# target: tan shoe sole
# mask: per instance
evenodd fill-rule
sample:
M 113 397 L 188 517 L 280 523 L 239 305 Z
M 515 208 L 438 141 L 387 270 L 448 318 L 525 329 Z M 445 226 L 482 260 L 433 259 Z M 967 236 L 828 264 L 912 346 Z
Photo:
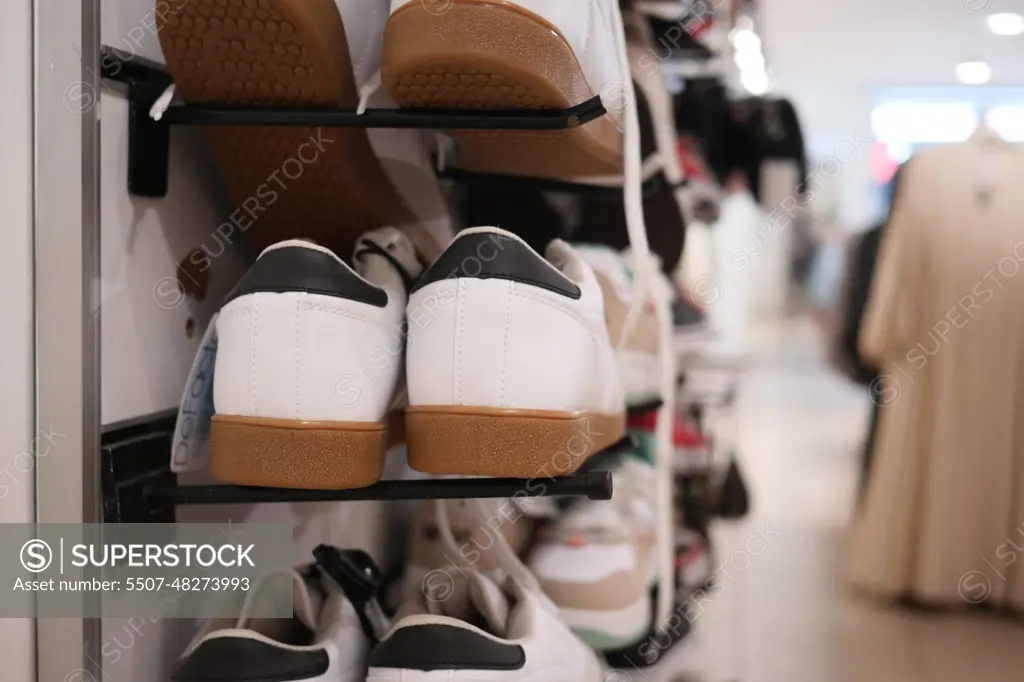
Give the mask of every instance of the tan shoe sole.
M 567 475 L 578 471 L 589 457 L 615 443 L 625 435 L 626 415 L 589 412 L 566 412 L 449 406 L 406 407 L 406 429 L 409 465 L 420 472 L 444 475 L 511 477 L 527 479 Z
M 390 16 L 385 33 L 381 80 L 394 101 L 404 107 L 464 109 L 565 109 L 595 97 L 569 44 L 549 22 L 521 8 L 495 0 L 446 0 L 440 9 L 430 2 L 411 2 Z M 584 176 L 618 175 L 622 172 L 622 135 L 607 115 L 584 125 L 562 131 L 468 131 L 452 133 L 457 142 L 458 167 L 473 171 L 566 179 Z
M 189 0 L 167 17 L 158 34 L 169 69 L 184 100 L 190 104 L 261 108 L 355 108 L 359 100 L 345 33 L 335 0 Z M 258 249 L 291 237 L 308 237 L 346 256 L 358 235 L 371 228 L 411 223 L 412 215 L 388 179 L 363 129 L 274 127 L 208 127 L 205 131 L 236 209 L 232 217 L 236 228 L 233 242 L 244 232 L 246 240 Z
M 351 422 L 301 421 L 221 415 L 215 415 L 212 422 L 210 449 L 210 470 L 213 477 L 222 482 L 240 485 L 306 489 L 348 489 L 368 486 L 380 480 L 383 469 L 387 432 L 384 422 Z

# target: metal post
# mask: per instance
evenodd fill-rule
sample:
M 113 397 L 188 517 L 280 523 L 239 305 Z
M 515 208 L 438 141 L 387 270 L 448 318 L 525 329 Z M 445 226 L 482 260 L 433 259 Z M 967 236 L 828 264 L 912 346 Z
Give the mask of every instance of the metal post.
M 94 302 L 98 300 L 99 274 L 98 74 L 100 0 L 35 0 L 35 135 L 35 280 L 37 429 L 53 428 L 63 436 L 45 458 L 37 458 L 36 474 L 38 523 L 89 523 L 101 519 L 99 492 L 99 311 Z M 87 619 L 37 619 L 37 679 L 41 681 L 98 682 L 104 677 L 99 662 L 100 621 Z

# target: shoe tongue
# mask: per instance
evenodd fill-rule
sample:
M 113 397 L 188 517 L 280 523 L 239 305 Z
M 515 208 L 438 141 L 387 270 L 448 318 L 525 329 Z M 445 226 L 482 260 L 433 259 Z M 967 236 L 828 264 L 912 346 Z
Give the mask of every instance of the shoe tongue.
M 496 584 L 478 572 L 469 569 L 462 573 L 453 570 L 447 572 L 449 592 L 446 599 L 428 599 L 426 604 L 429 612 L 435 615 L 447 616 L 471 623 L 483 619 L 493 634 L 499 637 L 506 637 L 510 610 L 510 602 L 506 593 Z
M 235 627 L 250 629 L 275 638 L 280 634 L 290 620 L 269 616 L 273 613 L 280 614 L 282 600 L 287 598 L 289 583 L 291 587 L 292 607 L 293 618 L 301 623 L 312 632 L 317 632 L 319 617 L 324 605 L 325 596 L 315 579 L 302 574 L 297 570 L 277 572 L 264 576 L 247 595 Z
M 316 588 L 312 578 L 308 577 L 300 577 L 297 573 L 293 585 L 293 609 L 295 618 L 313 632 L 317 631 L 319 616 L 323 608 L 325 598 L 322 593 Z M 331 585 L 326 588 L 331 590 Z

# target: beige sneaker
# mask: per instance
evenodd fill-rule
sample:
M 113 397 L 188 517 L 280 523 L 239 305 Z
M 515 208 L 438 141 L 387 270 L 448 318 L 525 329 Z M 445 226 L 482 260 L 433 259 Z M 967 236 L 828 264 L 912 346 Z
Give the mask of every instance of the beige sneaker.
M 658 575 L 656 537 L 657 516 L 654 495 L 656 484 L 655 470 L 651 465 L 634 457 L 623 457 L 613 471 L 617 491 L 611 502 L 578 502 L 566 515 L 544 531 L 531 557 L 530 566 L 545 592 L 558 607 L 564 621 L 595 650 L 612 651 L 628 647 L 646 637 L 652 625 L 652 605 L 650 590 Z

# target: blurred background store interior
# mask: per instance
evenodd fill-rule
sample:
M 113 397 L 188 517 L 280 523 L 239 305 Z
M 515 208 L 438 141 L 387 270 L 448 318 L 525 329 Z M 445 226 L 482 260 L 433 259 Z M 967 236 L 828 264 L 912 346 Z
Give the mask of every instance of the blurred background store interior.
M 804 133 L 812 197 L 806 202 L 807 220 L 771 212 L 784 204 L 761 202 L 765 213 L 758 234 L 741 239 L 751 272 L 750 368 L 741 381 L 735 419 L 738 453 L 751 491 L 752 509 L 746 521 L 715 524 L 721 587 L 700 612 L 695 652 L 675 654 L 694 679 L 766 682 L 827 680 L 897 682 L 975 679 L 993 682 L 1019 679 L 1024 657 L 1019 609 L 992 603 L 987 596 L 1013 582 L 1011 567 L 1021 545 L 1019 508 L 1010 512 L 1004 528 L 989 536 L 982 520 L 990 501 L 984 493 L 950 513 L 949 526 L 995 539 L 962 548 L 969 556 L 948 582 L 949 599 L 931 600 L 855 589 L 849 582 L 854 525 L 862 505 L 862 480 L 872 404 L 914 400 L 913 391 L 935 390 L 937 395 L 980 388 L 944 382 L 926 389 L 903 381 L 901 397 L 867 381 L 858 385 L 834 362 L 836 339 L 843 325 L 846 268 L 862 234 L 887 218 L 897 167 L 925 150 L 967 142 L 982 125 L 1009 143 L 1024 143 L 1024 3 L 1012 0 L 834 0 L 761 0 L 729 31 L 733 62 L 725 65 L 736 93 L 788 98 L 795 106 Z M 915 477 L 928 477 L 928 468 L 907 464 L 895 495 L 914 496 Z M 999 467 L 986 447 L 960 453 L 978 468 Z M 924 502 L 918 521 L 952 499 Z M 1003 328 L 1015 345 L 1018 324 L 1008 317 Z M 731 285 L 726 278 L 712 298 L 728 300 Z M 984 218 L 963 224 L 962 231 L 984 230 Z M 1010 479 L 1010 497 L 1021 498 L 1020 479 Z M 988 429 L 1013 429 L 994 415 Z M 906 253 L 907 283 L 916 276 Z M 925 268 L 957 267 L 929 260 Z M 760 543 L 767 528 L 772 534 L 765 550 Z M 1021 285 L 1008 276 L 1008 290 Z

